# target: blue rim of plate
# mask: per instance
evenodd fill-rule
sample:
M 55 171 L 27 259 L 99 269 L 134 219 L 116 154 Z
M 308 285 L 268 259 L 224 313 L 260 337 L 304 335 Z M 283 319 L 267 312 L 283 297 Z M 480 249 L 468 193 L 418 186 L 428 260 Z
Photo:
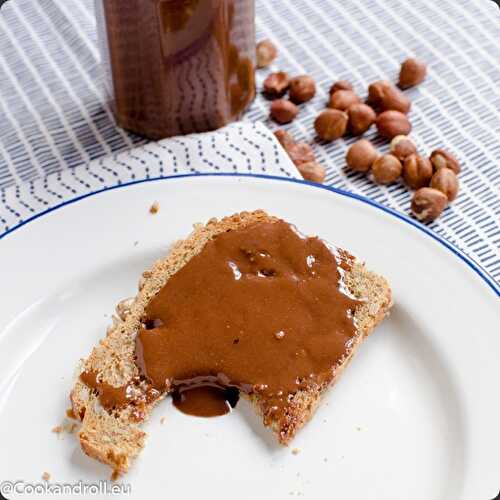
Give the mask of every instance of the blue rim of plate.
M 500 287 L 488 272 L 454 245 L 421 223 L 405 215 L 363 196 L 330 186 L 314 183 L 300 179 L 250 173 L 244 174 L 231 172 L 227 173 L 222 172 L 218 173 L 196 173 L 141 179 L 103 188 L 74 197 L 38 213 L 0 234 L 0 240 L 29 223 L 54 211 L 81 200 L 101 193 L 142 183 L 193 177 L 229 177 L 256 178 L 307 185 L 313 188 L 329 191 L 342 196 L 356 200 L 383 211 L 412 226 L 441 244 L 453 253 L 477 274 L 478 274 L 495 294 L 500 298 Z

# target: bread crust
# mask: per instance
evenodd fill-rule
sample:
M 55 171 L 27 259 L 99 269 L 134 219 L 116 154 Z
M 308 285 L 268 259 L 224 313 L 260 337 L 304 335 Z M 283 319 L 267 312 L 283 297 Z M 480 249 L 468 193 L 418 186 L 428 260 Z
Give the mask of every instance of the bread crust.
M 261 210 L 252 212 L 242 212 L 219 220 L 211 219 L 204 225 L 195 225 L 193 232 L 186 239 L 176 243 L 165 258 L 158 260 L 150 270 L 144 272 L 139 284 L 139 292 L 135 298 L 120 303 L 117 307 L 117 314 L 105 338 L 101 340 L 81 366 L 80 371 L 96 371 L 102 380 L 115 387 L 120 387 L 139 374 L 135 361 L 135 337 L 141 326 L 140 320 L 150 299 L 159 292 L 171 276 L 184 266 L 192 257 L 200 252 L 208 241 L 218 234 L 260 222 L 275 222 L 279 220 Z M 280 443 L 287 445 L 302 426 L 311 418 L 325 390 L 334 384 L 353 356 L 362 342 L 385 317 L 392 304 L 390 287 L 384 278 L 367 270 L 362 262 L 355 260 L 350 270 L 345 273 L 344 282 L 351 294 L 362 301 L 353 314 L 358 334 L 345 358 L 334 368 L 329 382 L 296 393 L 287 407 L 281 419 L 276 420 L 263 415 Z M 129 406 L 110 414 L 100 406 L 97 395 L 78 378 L 75 383 L 70 395 L 73 412 L 83 421 L 78 435 L 82 449 L 88 455 L 112 467 L 115 474 L 125 474 L 144 446 L 146 435 L 140 426 L 149 416 L 153 408 L 164 396 L 145 406 L 142 421 L 138 422 Z M 257 395 L 246 396 L 262 415 L 264 406 Z

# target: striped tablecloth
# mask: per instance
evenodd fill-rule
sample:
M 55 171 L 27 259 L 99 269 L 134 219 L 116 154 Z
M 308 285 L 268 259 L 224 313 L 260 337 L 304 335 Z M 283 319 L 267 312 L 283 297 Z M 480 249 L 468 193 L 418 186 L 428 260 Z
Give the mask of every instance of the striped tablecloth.
M 429 74 L 425 84 L 411 90 L 413 135 L 422 153 L 440 146 L 455 152 L 463 164 L 460 196 L 431 227 L 462 250 L 500 281 L 500 14 L 497 4 L 489 0 L 417 0 L 360 0 L 352 3 L 335 0 L 257 0 L 257 38 L 270 38 L 278 45 L 280 56 L 269 70 L 284 69 L 293 74 L 307 73 L 315 78 L 319 89 L 316 99 L 302 107 L 299 117 L 288 128 L 299 139 L 310 142 L 328 171 L 326 183 L 360 194 L 408 214 L 411 194 L 403 184 L 380 187 L 362 175 L 345 170 L 343 157 L 352 137 L 326 145 L 315 142 L 311 126 L 316 113 L 324 107 L 329 86 L 335 79 L 349 79 L 362 96 L 370 82 L 380 78 L 396 79 L 400 61 L 413 54 L 429 63 Z M 116 128 L 102 91 L 92 0 L 0 0 L 0 207 L 0 233 L 47 206 L 73 196 L 82 189 L 93 189 L 132 178 L 146 178 L 155 169 L 162 175 L 200 170 L 183 156 L 168 152 L 169 146 L 150 143 L 140 150 L 125 151 L 146 144 L 143 139 Z M 269 143 L 269 132 L 259 125 L 242 124 L 221 133 L 240 135 L 249 127 L 268 143 L 263 163 L 254 168 L 274 174 L 296 176 L 296 172 L 288 160 Z M 274 128 L 267 118 L 269 103 L 259 95 L 244 119 L 250 122 L 261 121 Z M 388 147 L 372 132 L 368 134 L 383 151 Z M 221 166 L 204 161 L 205 171 L 216 171 Z M 257 80 L 259 85 L 269 71 L 258 71 Z M 227 160 L 225 170 L 235 168 L 235 161 Z M 249 170 L 236 158 L 241 171 Z M 273 159 L 267 171 L 268 157 Z

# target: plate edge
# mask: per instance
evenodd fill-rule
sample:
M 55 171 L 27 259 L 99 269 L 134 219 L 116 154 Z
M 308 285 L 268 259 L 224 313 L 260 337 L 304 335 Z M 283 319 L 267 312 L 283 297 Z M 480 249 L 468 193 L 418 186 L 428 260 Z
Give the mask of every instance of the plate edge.
M 89 197 L 109 191 L 143 183 L 186 178 L 203 177 L 225 177 L 256 178 L 284 182 L 306 185 L 316 189 L 320 189 L 362 202 L 401 220 L 419 230 L 439 243 L 449 250 L 472 269 L 495 294 L 500 298 L 500 286 L 492 276 L 478 263 L 453 244 L 421 223 L 395 210 L 366 197 L 331 186 L 311 182 L 300 179 L 259 174 L 227 172 L 220 172 L 216 173 L 193 173 L 168 176 L 153 177 L 131 181 L 110 186 L 104 186 L 103 188 L 76 196 L 46 209 L 22 221 L 0 234 L 0 241 L 29 223 L 48 214 Z

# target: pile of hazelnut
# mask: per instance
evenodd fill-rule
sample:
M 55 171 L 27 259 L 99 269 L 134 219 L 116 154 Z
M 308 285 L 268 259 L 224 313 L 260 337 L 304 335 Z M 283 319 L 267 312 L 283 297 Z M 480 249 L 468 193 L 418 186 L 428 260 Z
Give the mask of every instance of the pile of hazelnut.
M 312 99 L 316 93 L 316 85 L 314 79 L 307 75 L 302 75 L 291 78 L 286 72 L 280 71 L 268 75 L 263 84 L 263 93 L 267 98 L 272 100 L 270 111 L 271 119 L 280 124 L 290 123 L 299 113 L 299 105 Z M 277 130 L 275 134 L 278 140 L 286 151 L 304 179 L 321 184 L 325 180 L 326 171 L 317 161 L 312 147 L 305 142 L 297 142 L 291 134 L 284 130 Z M 257 67 L 262 68 L 267 66 L 277 57 L 277 49 L 268 39 L 257 43 Z M 288 94 L 289 100 L 283 97 Z
M 449 202 L 453 201 L 458 194 L 459 184 L 457 176 L 460 171 L 460 164 L 454 156 L 441 149 L 434 150 L 429 158 L 419 155 L 415 144 L 409 137 L 402 135 L 396 135 L 391 141 L 389 154 L 380 155 L 371 142 L 365 139 L 359 140 L 350 147 L 346 156 L 346 161 L 349 168 L 359 172 L 371 172 L 374 180 L 380 184 L 389 184 L 398 180 L 401 176 L 406 184 L 411 188 L 416 190 L 411 203 L 411 209 L 415 217 L 423 222 L 429 222 L 439 217 Z
M 321 183 L 324 181 L 326 173 L 325 169 L 316 160 L 314 151 L 310 145 L 305 142 L 297 142 L 289 132 L 280 129 L 274 132 L 276 137 L 288 154 L 290 158 L 297 168 L 304 179 L 312 182 Z
M 346 156 L 347 167 L 359 172 L 371 172 L 374 181 L 380 184 L 390 184 L 401 177 L 410 188 L 416 189 L 411 206 L 414 216 L 424 222 L 432 221 L 440 215 L 449 202 L 457 196 L 459 185 L 457 177 L 461 167 L 453 155 L 440 149 L 433 151 L 429 159 L 418 154 L 415 144 L 408 136 L 412 127 L 407 115 L 411 107 L 411 102 L 403 90 L 419 84 L 426 78 L 426 64 L 412 57 L 402 62 L 397 86 L 386 80 L 380 80 L 369 84 L 366 103 L 355 93 L 350 82 L 343 80 L 335 82 L 330 88 L 327 108 L 318 114 L 314 122 L 314 128 L 319 139 L 330 142 L 347 134 L 358 136 L 365 134 L 374 123 L 380 136 L 391 141 L 390 154 L 380 155 L 372 144 L 366 139 L 361 139 L 350 147 Z M 280 71 L 269 74 L 263 84 L 263 92 L 272 102 L 270 108 L 270 118 L 281 125 L 294 121 L 299 112 L 299 105 L 312 99 L 316 93 L 315 81 L 308 74 L 290 78 L 286 72 Z M 296 142 L 290 133 L 280 129 L 274 133 L 304 178 L 316 182 L 324 182 L 325 170 L 316 160 L 313 149 L 306 142 Z M 277 56 L 277 49 L 268 39 L 257 44 L 257 67 L 267 67 Z

